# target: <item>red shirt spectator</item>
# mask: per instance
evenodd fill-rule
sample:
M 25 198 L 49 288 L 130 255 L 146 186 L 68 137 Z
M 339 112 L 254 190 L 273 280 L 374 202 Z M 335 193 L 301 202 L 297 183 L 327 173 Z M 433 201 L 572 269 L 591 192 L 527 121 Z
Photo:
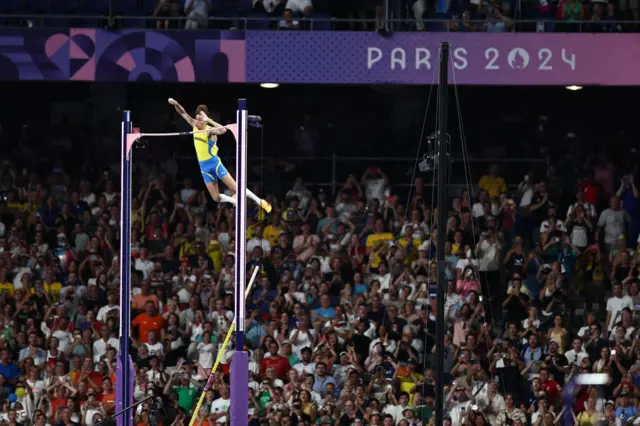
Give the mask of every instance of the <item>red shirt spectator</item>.
M 291 368 L 290 364 L 287 358 L 278 355 L 279 345 L 275 342 L 271 342 L 269 345 L 269 356 L 264 358 L 261 363 L 260 370 L 261 375 L 264 375 L 265 371 L 270 367 L 274 368 L 278 378 L 282 379 L 286 377 L 288 372 Z

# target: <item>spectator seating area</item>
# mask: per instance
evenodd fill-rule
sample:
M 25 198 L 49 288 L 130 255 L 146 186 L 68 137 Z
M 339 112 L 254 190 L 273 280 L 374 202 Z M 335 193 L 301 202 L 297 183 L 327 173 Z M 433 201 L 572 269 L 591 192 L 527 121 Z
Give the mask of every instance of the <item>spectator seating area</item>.
M 90 27 L 176 29 L 180 28 L 195 29 L 226 29 L 233 28 L 266 29 L 278 27 L 289 28 L 284 23 L 270 22 L 268 18 L 285 18 L 285 10 L 286 2 L 282 2 L 281 7 L 271 8 L 267 2 L 255 2 L 251 0 L 213 0 L 205 2 L 196 0 L 193 4 L 170 0 L 8 0 L 0 3 L 0 15 L 5 15 L 4 24 L 13 26 L 60 27 Z M 293 14 L 312 18 L 313 24 L 307 27 L 317 30 L 331 30 L 330 15 L 317 12 L 305 13 L 303 8 L 296 7 L 299 1 L 294 1 L 288 7 L 292 9 Z M 197 25 L 188 26 L 190 21 L 195 21 Z M 22 15 L 26 17 L 22 18 L 11 18 Z M 192 20 L 194 13 L 199 17 Z
M 0 3 L 0 25 L 10 26 L 61 27 L 75 26 L 120 28 L 189 29 L 254 29 L 371 30 L 377 27 L 372 22 L 380 23 L 383 16 L 381 7 L 374 7 L 375 2 L 340 2 L 329 0 L 198 0 L 191 1 L 165 0 L 5 0 Z M 634 2 L 580 2 L 576 0 L 560 0 L 551 2 L 534 0 L 495 0 L 480 2 L 452 1 L 448 13 L 435 13 L 435 3 L 424 0 L 390 2 L 389 18 L 397 21 L 390 26 L 395 31 L 416 30 L 466 32 L 484 31 L 489 32 L 638 32 L 638 25 L 634 22 L 640 19 L 640 10 Z M 39 15 L 19 18 L 15 15 Z
M 602 386 L 576 386 L 571 411 L 577 425 L 620 425 L 637 416 L 640 393 L 640 342 L 638 334 L 640 299 L 638 158 L 630 151 L 624 156 L 578 149 L 571 138 L 541 151 L 547 162 L 534 167 L 518 182 L 506 182 L 496 164 L 479 180 L 447 200 L 447 276 L 445 356 L 447 425 L 554 425 L 563 413 L 562 391 L 578 374 L 590 372 L 607 373 L 609 380 Z M 248 300 L 247 349 L 250 353 L 250 425 L 433 426 L 436 248 L 435 206 L 428 173 L 415 178 L 409 197 L 398 198 L 397 178 L 372 165 L 365 170 L 355 170 L 334 195 L 300 179 L 267 195 L 275 210 L 266 217 L 257 206 L 249 206 L 247 269 L 260 265 L 262 273 Z M 0 165 L 0 319 L 0 420 L 12 425 L 94 425 L 114 411 L 114 368 L 118 348 L 119 202 L 117 167 L 103 169 L 99 161 L 73 164 L 39 155 L 37 164 L 16 153 Z M 233 319 L 235 209 L 212 202 L 203 185 L 188 178 L 178 184 L 166 168 L 151 160 L 137 165 L 132 209 L 133 299 L 132 342 L 136 373 L 134 398 L 155 397 L 136 410 L 136 424 L 185 426 L 217 354 L 222 353 L 222 366 L 199 414 L 199 425 L 228 425 L 229 365 L 236 345 L 221 346 Z M 508 191 L 508 184 L 519 184 L 516 192 Z M 543 139 L 544 124 L 536 132 Z

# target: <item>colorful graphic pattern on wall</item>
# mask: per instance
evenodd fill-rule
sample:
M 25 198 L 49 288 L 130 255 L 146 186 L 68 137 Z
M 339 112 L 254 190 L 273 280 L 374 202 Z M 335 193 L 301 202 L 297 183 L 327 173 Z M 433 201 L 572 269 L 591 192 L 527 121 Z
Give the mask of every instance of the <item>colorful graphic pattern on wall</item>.
M 387 39 L 371 32 L 209 31 L 179 31 L 72 29 L 65 30 L 27 29 L 6 29 L 0 32 L 0 80 L 149 81 L 215 83 L 259 83 L 263 82 L 337 84 L 428 84 L 433 83 L 440 41 L 451 42 L 451 79 L 461 85 L 640 85 L 640 35 L 628 34 L 398 33 Z
M 135 30 L 113 32 L 94 29 L 70 29 L 65 31 L 47 30 L 5 30 L 0 33 L 0 80 L 134 81 L 195 82 L 209 83 L 236 82 L 245 82 L 245 33 L 216 31 L 196 32 L 167 32 Z

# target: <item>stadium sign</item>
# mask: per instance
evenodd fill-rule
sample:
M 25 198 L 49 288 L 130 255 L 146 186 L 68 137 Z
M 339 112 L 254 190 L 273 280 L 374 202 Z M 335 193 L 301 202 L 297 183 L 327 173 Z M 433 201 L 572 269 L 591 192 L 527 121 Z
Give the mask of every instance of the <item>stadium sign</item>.
M 451 45 L 451 81 L 467 85 L 640 85 L 640 35 L 630 34 L 444 33 L 397 33 L 387 39 L 371 32 L 215 31 L 178 31 L 74 29 L 60 30 L 38 29 L 5 29 L 0 32 L 0 80 L 91 81 L 162 81 L 166 82 L 237 83 L 388 84 L 430 84 L 434 79 L 439 43 L 448 40 Z

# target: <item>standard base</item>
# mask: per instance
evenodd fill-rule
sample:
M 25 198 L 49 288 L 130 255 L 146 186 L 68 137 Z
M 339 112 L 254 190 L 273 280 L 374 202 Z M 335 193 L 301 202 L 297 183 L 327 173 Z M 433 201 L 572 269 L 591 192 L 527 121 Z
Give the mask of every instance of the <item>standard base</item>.
M 231 400 L 230 407 L 230 414 L 231 426 L 246 426 L 248 422 L 248 395 L 249 373 L 249 354 L 246 352 L 234 352 L 232 359 L 230 372 L 231 382 L 230 396 Z

